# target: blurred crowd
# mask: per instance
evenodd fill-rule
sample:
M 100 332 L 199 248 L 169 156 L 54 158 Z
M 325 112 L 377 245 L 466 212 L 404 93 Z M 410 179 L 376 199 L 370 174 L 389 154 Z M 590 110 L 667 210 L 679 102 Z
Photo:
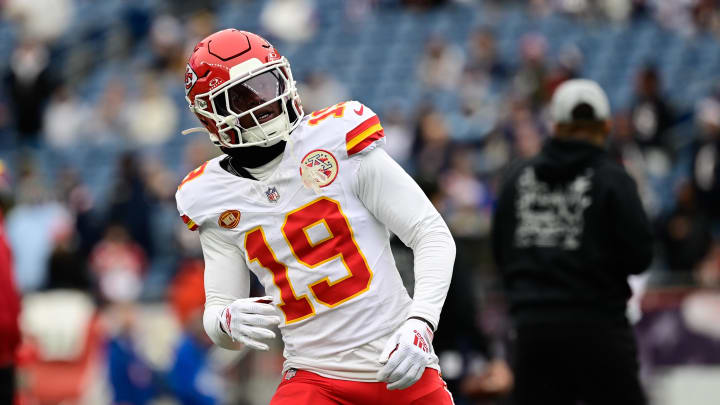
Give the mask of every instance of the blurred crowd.
M 260 366 L 252 356 L 219 363 L 209 358 L 209 344 L 198 318 L 203 306 L 201 250 L 196 236 L 180 222 L 173 194 L 182 176 L 219 152 L 204 137 L 181 139 L 178 131 L 195 119 L 186 111 L 181 84 L 187 55 L 197 41 L 221 27 L 217 4 L 209 9 L 189 1 L 128 2 L 108 16 L 105 49 L 79 47 L 72 34 L 77 24 L 91 24 L 79 15 L 92 2 L 88 0 L 1 1 L 0 35 L 8 31 L 16 39 L 0 72 L 0 156 L 5 157 L 14 199 L 4 221 L 13 251 L 16 284 L 26 298 L 23 329 L 31 334 L 51 315 L 39 313 L 30 297 L 41 294 L 49 301 L 55 291 L 75 298 L 57 303 L 57 312 L 65 305 L 79 314 L 74 321 L 88 329 L 84 352 L 88 357 L 94 344 L 102 346 L 114 402 L 142 404 L 169 392 L 183 404 L 220 403 L 229 398 L 254 403 L 250 393 L 220 387 L 229 378 L 248 382 L 248 370 L 279 371 L 279 359 L 273 358 Z M 451 336 L 448 352 L 457 341 L 470 340 L 479 360 L 503 356 L 502 341 L 508 335 L 502 314 L 487 246 L 490 218 L 503 169 L 515 159 L 534 156 L 552 133 L 546 108 L 554 89 L 563 81 L 581 75 L 585 56 L 577 46 L 550 53 L 551 44 L 542 34 L 528 33 L 516 44 L 518 55 L 510 60 L 502 57 L 492 25 L 475 27 L 460 44 L 437 33 L 429 36 L 411 74 L 424 97 L 409 107 L 400 94 L 382 105 L 368 105 L 379 114 L 387 136 L 389 153 L 408 170 L 431 197 L 458 240 L 458 267 L 468 271 L 455 285 L 456 305 L 484 303 L 483 310 L 471 316 L 471 330 L 463 329 L 468 320 L 444 316 L 441 329 L 463 331 L 463 336 Z M 689 106 L 678 105 L 667 91 L 656 66 L 647 62 L 625 85 L 633 89 L 630 104 L 614 111 L 611 152 L 636 179 L 647 210 L 656 227 L 657 258 L 652 270 L 657 284 L 712 287 L 720 286 L 720 86 L 708 88 L 706 97 Z M 561 13 L 583 24 L 630 24 L 645 17 L 680 36 L 720 35 L 720 6 L 713 0 L 565 0 L 499 1 L 365 0 L 331 3 L 342 8 L 340 24 L 360 24 L 386 9 L 407 8 L 407 13 L 441 13 L 447 7 L 467 7 L 470 12 L 499 12 L 508 7 L 522 7 L 532 19 Z M 242 1 L 241 6 L 260 7 L 260 31 L 289 49 L 318 40 L 318 17 L 324 9 L 313 0 Z M 181 338 L 165 361 L 149 361 L 137 335 L 140 316 L 155 318 L 138 308 L 155 303 L 174 308 L 175 320 L 159 336 L 173 329 Z M 306 113 L 356 96 L 332 71 L 311 70 L 299 72 L 299 89 Z M 39 339 L 22 353 L 22 360 L 36 376 L 51 372 L 37 365 L 48 343 Z M 477 362 L 447 360 L 449 380 L 478 370 Z M 81 348 L 56 348 L 62 353 L 44 358 L 49 362 L 78 358 Z M 106 168 L 106 176 L 86 172 L 87 162 Z M 405 275 L 412 272 L 398 247 L 399 266 Z M 451 109 L 435 101 L 448 94 L 453 95 Z M 90 75 L 102 64 L 108 72 L 100 77 Z M 97 320 L 90 308 L 101 308 L 104 315 Z M 26 390 L 41 389 L 26 381 Z M 202 384 L 191 383 L 200 372 Z

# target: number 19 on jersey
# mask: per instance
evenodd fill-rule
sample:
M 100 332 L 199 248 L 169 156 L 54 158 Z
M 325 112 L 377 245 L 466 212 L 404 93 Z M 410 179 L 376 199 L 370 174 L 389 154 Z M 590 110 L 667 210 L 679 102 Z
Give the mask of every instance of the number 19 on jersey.
M 329 307 L 334 307 L 367 291 L 373 276 L 366 259 L 356 243 L 352 229 L 338 202 L 326 197 L 321 197 L 287 214 L 281 230 L 287 243 L 298 262 L 310 268 L 314 268 L 333 260 L 339 259 L 349 274 L 332 283 L 327 276 L 311 284 L 307 287 L 317 302 Z M 277 259 L 272 249 L 267 242 L 262 226 L 248 231 L 245 237 L 245 247 L 250 262 L 258 261 L 259 265 L 271 272 L 274 282 L 281 293 L 281 303 L 279 307 L 284 313 L 287 324 L 305 319 L 316 314 L 313 305 L 306 295 L 297 296 L 288 276 L 288 267 Z M 313 243 L 306 230 L 319 224 L 324 224 L 330 236 L 321 241 Z

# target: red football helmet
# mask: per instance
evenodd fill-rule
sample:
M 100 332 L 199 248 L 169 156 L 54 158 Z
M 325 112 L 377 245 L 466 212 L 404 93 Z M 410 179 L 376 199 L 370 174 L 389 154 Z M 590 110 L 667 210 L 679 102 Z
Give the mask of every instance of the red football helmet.
M 231 29 L 227 29 L 212 34 L 198 43 L 188 61 L 185 76 L 185 91 L 190 110 L 197 115 L 204 127 L 185 130 L 183 134 L 200 131 L 207 131 L 214 145 L 230 148 L 250 146 L 270 146 L 287 137 L 292 130 L 298 126 L 304 114 L 292 75 L 289 63 L 268 41 L 253 33 Z

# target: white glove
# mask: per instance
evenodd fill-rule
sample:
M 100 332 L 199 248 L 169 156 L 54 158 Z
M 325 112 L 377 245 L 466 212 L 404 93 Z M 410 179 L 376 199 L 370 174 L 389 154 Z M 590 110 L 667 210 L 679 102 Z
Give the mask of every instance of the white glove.
M 403 324 L 390 338 L 379 358 L 379 362 L 384 365 L 377 374 L 377 380 L 388 382 L 387 386 L 388 390 L 408 388 L 421 378 L 427 365 L 431 362 L 433 355 L 432 339 L 433 333 L 427 323 L 418 319 L 408 319 Z
M 281 321 L 274 306 L 268 302 L 272 302 L 273 297 L 269 296 L 263 297 L 254 297 L 241 299 L 237 299 L 222 310 L 218 316 L 222 331 L 234 340 L 252 348 L 265 351 L 270 350 L 267 344 L 257 341 L 260 339 L 272 339 L 276 336 L 274 332 L 268 328 L 278 325 Z

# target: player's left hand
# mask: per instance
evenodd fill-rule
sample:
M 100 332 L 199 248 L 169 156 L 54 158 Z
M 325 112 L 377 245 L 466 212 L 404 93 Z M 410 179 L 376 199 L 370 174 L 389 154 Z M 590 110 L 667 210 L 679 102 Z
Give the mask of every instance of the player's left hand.
M 408 388 L 421 378 L 433 355 L 432 339 L 433 333 L 428 324 L 418 319 L 409 319 L 390 337 L 378 361 L 384 365 L 377 374 L 378 380 L 388 382 L 387 386 L 389 390 Z

